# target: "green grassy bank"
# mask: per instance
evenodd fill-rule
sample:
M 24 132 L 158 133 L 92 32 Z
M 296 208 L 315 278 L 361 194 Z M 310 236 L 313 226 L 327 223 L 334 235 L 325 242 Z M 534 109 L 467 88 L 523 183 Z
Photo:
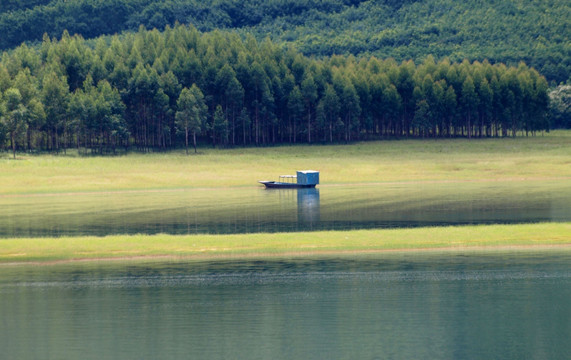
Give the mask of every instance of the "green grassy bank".
M 209 149 L 204 147 L 198 155 L 185 156 L 184 151 L 146 154 L 131 154 L 113 157 L 81 157 L 70 150 L 67 155 L 19 155 L 18 160 L 11 160 L 8 153 L 0 154 L 0 195 L 168 189 L 183 188 L 255 186 L 257 180 L 276 179 L 278 175 L 291 173 L 299 169 L 315 169 L 321 171 L 321 182 L 324 186 L 332 184 L 416 181 L 461 181 L 529 179 L 571 179 L 571 131 L 555 131 L 543 136 L 496 139 L 459 139 L 383 141 L 331 146 L 316 145 L 286 146 L 262 148 Z
M 460 139 L 383 141 L 333 146 L 312 145 L 271 147 L 267 148 L 202 149 L 200 154 L 185 156 L 183 151 L 166 153 L 134 154 L 112 157 L 81 157 L 71 151 L 66 155 L 20 155 L 17 160 L 11 160 L 8 154 L 0 154 L 0 205 L 8 215 L 13 204 L 29 204 L 28 210 L 49 214 L 54 210 L 48 195 L 129 191 L 158 191 L 161 202 L 150 196 L 148 206 L 165 206 L 165 190 L 190 188 L 194 192 L 207 188 L 211 190 L 258 185 L 256 180 L 273 178 L 300 169 L 320 169 L 322 187 L 349 184 L 370 184 L 400 182 L 451 182 L 474 182 L 478 185 L 487 186 L 486 182 L 501 181 L 524 199 L 549 191 L 562 191 L 571 180 L 571 131 L 555 131 L 544 136 L 498 139 Z M 265 234 L 173 236 L 169 235 L 0 239 L 0 263 L 44 263 L 84 259 L 157 258 L 296 256 L 352 252 L 437 249 L 496 249 L 508 247 L 571 246 L 571 223 L 545 223 L 547 224 L 444 227 L 407 229 Z M 70 196 L 71 208 L 57 209 L 69 214 L 84 213 L 86 207 L 93 206 L 92 217 L 100 210 L 94 200 L 79 196 Z M 435 199 L 458 194 L 449 191 L 445 193 L 429 192 Z M 479 192 L 476 185 L 473 192 L 461 196 L 469 197 Z M 498 191 L 509 191 L 503 184 Z M 182 196 L 175 191 L 172 196 Z
M 316 232 L 296 233 L 217 235 L 187 235 L 183 236 L 163 235 L 149 235 L 89 237 L 35 238 L 7 239 L 0 240 L 0 264 L 33 263 L 47 264 L 52 262 L 94 260 L 131 260 L 136 261 L 158 259 L 186 259 L 199 258 L 208 259 L 231 258 L 260 258 L 272 256 L 294 257 L 307 256 L 318 257 L 322 255 L 392 251 L 456 250 L 460 251 L 481 250 L 508 250 L 546 248 L 571 250 L 571 222 L 534 224 L 444 227 L 400 229 Z

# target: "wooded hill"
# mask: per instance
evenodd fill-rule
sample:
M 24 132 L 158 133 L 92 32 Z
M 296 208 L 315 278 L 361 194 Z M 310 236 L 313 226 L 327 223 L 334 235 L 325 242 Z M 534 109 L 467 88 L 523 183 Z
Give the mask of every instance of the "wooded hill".
M 73 146 L 100 152 L 113 151 L 118 147 L 135 147 L 140 150 L 165 149 L 188 144 L 195 134 L 199 141 L 223 146 L 286 143 L 342 142 L 389 137 L 513 136 L 547 130 L 548 85 L 544 77 L 522 63 L 517 67 L 481 62 L 453 63 L 447 60 L 436 62 L 429 56 L 420 64 L 368 57 L 338 56 L 321 59 L 307 58 L 292 48 L 286 49 L 267 39 L 261 42 L 250 36 L 243 40 L 235 33 L 215 31 L 207 34 L 182 25 L 162 32 L 141 29 L 137 32 L 89 41 L 65 33 L 61 40 L 55 41 L 46 36 L 40 46 L 32 48 L 24 45 L 4 54 L 0 63 L 0 128 L 14 152 L 18 149 L 59 151 Z
M 294 44 L 305 56 L 329 56 L 334 54 L 371 55 L 384 59 L 391 57 L 398 62 L 412 60 L 419 64 L 430 54 L 438 61 L 446 57 L 454 62 L 487 60 L 491 63 L 503 63 L 515 66 L 521 61 L 536 69 L 554 85 L 568 80 L 571 74 L 570 31 L 571 6 L 568 0 L 372 0 L 214 0 L 208 1 L 188 0 L 5 0 L 0 5 L 0 49 L 10 49 L 25 41 L 41 41 L 45 32 L 51 37 L 60 37 L 65 29 L 71 34 L 80 34 L 85 38 L 94 38 L 102 34 L 112 34 L 127 30 L 137 31 L 139 25 L 162 30 L 167 25 L 174 26 L 175 22 L 191 24 L 201 31 L 211 31 L 215 29 L 232 29 L 245 38 L 245 34 L 251 33 L 260 41 L 269 36 L 277 44 Z

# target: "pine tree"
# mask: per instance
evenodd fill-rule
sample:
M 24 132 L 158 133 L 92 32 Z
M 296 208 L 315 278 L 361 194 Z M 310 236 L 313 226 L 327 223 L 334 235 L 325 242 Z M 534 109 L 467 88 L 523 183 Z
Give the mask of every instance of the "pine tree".
M 194 83 L 190 89 L 186 88 L 183 89 L 177 102 L 176 123 L 177 131 L 185 133 L 185 142 L 186 154 L 188 155 L 189 134 L 192 133 L 193 139 L 193 143 L 195 154 L 197 150 L 196 136 L 202 129 L 206 120 L 207 107 L 204 101 L 204 96 L 199 88 Z

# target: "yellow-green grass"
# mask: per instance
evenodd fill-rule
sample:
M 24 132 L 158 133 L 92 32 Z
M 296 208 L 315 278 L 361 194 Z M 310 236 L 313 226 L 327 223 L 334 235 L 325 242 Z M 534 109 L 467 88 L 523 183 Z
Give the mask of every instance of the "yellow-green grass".
M 571 179 L 571 131 L 553 131 L 543 136 L 496 139 L 393 140 L 342 145 L 282 146 L 277 147 L 221 149 L 201 148 L 199 154 L 186 156 L 182 150 L 164 153 L 132 154 L 113 157 L 81 157 L 71 151 L 66 155 L 19 155 L 17 160 L 11 160 L 8 153 L 0 154 L 0 195 L 42 193 L 86 192 L 215 187 L 255 186 L 257 180 L 274 179 L 281 174 L 291 173 L 299 169 L 316 169 L 321 171 L 322 185 L 334 184 L 415 181 L 461 181 L 529 179 Z
M 0 240 L 0 264 L 36 263 L 43 264 L 66 261 L 96 260 L 100 261 L 116 259 L 126 260 L 179 259 L 260 258 L 273 256 L 294 257 L 310 256 L 315 257 L 339 254 L 397 251 L 416 251 L 451 250 L 463 251 L 478 250 L 557 249 L 567 251 L 571 249 L 571 223 L 561 223 L 522 224 L 518 225 L 493 225 L 347 231 L 334 231 L 295 233 L 216 235 L 128 235 L 99 237 L 25 238 Z

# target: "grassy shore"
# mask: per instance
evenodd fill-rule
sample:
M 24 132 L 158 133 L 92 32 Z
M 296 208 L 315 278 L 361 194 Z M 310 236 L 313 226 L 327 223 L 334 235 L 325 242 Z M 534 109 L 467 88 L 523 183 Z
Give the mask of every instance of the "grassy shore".
M 262 148 L 202 149 L 198 155 L 185 156 L 183 151 L 147 154 L 131 154 L 113 157 L 81 157 L 71 151 L 66 155 L 20 155 L 18 160 L 11 160 L 7 154 L 0 154 L 0 205 L 8 211 L 14 202 L 29 201 L 31 211 L 40 205 L 39 211 L 50 211 L 49 195 L 130 191 L 169 191 L 173 189 L 214 189 L 250 186 L 258 186 L 255 181 L 302 169 L 316 169 L 321 171 L 321 186 L 411 182 L 488 182 L 499 181 L 511 185 L 525 197 L 539 187 L 546 191 L 560 191 L 571 178 L 571 131 L 556 131 L 543 136 L 502 139 L 462 139 L 385 141 L 333 146 L 316 145 L 286 146 Z M 0 264 L 29 263 L 98 259 L 193 258 L 288 256 L 335 254 L 351 252 L 395 251 L 437 249 L 490 249 L 532 247 L 562 247 L 568 249 L 571 244 L 571 223 L 548 223 L 535 225 L 473 226 L 380 230 L 265 234 L 173 236 L 169 235 L 0 239 Z M 77 201 L 86 201 L 80 195 Z
M 571 251 L 571 223 L 543 223 L 539 224 L 442 227 L 423 228 L 295 233 L 218 235 L 145 235 L 121 236 L 6 239 L 0 240 L 0 264 L 44 264 L 74 261 L 93 261 L 112 260 L 135 261 L 159 259 L 201 259 L 282 257 L 327 256 L 351 253 L 362 253 L 396 251 L 427 251 L 431 250 L 454 251 L 487 250 L 492 251 L 526 249 L 553 249 Z
M 81 157 L 71 151 L 66 155 L 19 155 L 17 160 L 11 160 L 6 153 L 0 155 L 0 195 L 171 189 L 184 188 L 255 186 L 258 179 L 275 179 L 279 175 L 301 169 L 321 170 L 321 184 L 326 185 L 354 183 L 429 181 L 463 181 L 527 179 L 571 179 L 571 131 L 555 131 L 544 136 L 497 139 L 394 140 L 331 146 L 315 145 L 223 149 L 202 148 L 198 155 L 185 156 L 183 151 L 146 154 L 131 154 L 113 157 Z

